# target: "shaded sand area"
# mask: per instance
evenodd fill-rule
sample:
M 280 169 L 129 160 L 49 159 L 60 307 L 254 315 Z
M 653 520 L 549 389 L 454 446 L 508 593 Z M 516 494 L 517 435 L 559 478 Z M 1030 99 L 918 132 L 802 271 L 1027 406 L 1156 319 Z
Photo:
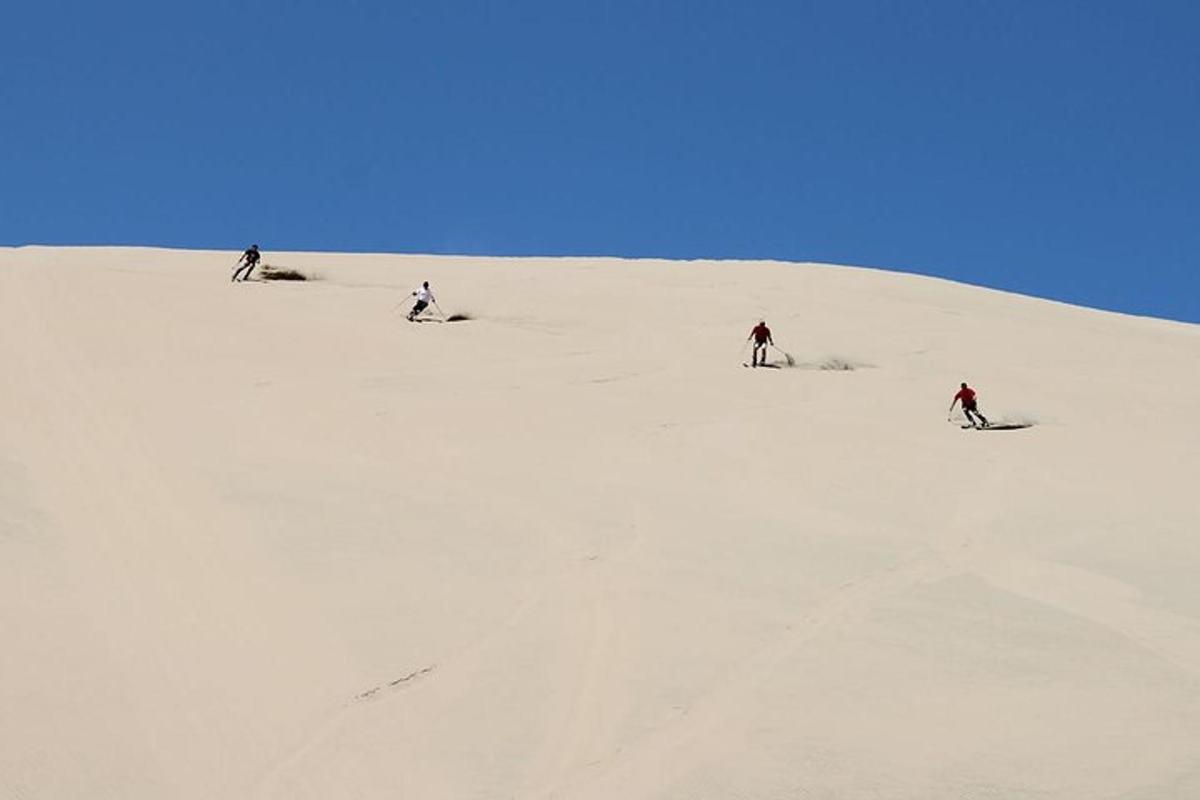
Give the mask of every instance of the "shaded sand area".
M 266 253 L 265 261 L 320 280 L 229 284 L 234 254 L 134 249 L 0 249 L 0 798 L 574 798 L 593 800 L 724 798 L 1187 798 L 1200 796 L 1200 371 L 1200 328 L 1083 309 L 931 279 L 862 269 L 773 263 L 489 259 Z M 1037 423 L 1021 431 L 965 432 L 944 416 L 952 394 L 965 379 L 992 421 Z M 739 345 L 762 317 L 798 368 L 743 370 Z M 407 293 L 429 279 L 445 311 L 474 317 L 459 324 L 407 324 Z

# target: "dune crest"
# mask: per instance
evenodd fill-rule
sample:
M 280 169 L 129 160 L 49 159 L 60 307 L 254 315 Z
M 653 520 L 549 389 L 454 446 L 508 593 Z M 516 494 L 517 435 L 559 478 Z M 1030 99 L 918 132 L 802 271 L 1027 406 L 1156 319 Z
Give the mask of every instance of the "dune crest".
M 472 258 L 266 252 L 266 260 L 321 280 L 229 283 L 233 254 L 126 248 L 0 248 L 0 551 L 0 798 L 670 798 L 711 797 L 1047 798 L 1199 796 L 1200 552 L 1193 482 L 1200 471 L 1200 327 L 1096 311 L 911 275 L 812 264 Z M 944 413 L 960 381 L 970 381 L 989 419 L 1033 427 L 992 435 L 962 429 Z M 798 369 L 744 370 L 746 335 L 763 318 Z M 427 279 L 456 326 L 405 322 L 412 287 Z

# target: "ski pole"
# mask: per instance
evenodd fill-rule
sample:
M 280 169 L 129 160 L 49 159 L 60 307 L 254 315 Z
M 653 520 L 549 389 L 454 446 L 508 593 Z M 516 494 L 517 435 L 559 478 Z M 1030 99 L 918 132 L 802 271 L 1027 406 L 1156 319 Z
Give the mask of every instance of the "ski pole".
M 794 358 L 788 353 L 772 343 L 771 342 L 771 347 L 779 352 L 784 356 L 786 361 L 789 366 L 794 366 L 795 362 Z

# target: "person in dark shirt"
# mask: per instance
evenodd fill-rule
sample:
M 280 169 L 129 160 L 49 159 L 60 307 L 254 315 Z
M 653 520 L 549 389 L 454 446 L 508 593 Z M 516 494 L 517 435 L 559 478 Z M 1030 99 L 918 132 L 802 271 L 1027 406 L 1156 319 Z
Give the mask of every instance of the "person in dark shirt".
M 257 244 L 252 244 L 242 255 L 237 264 L 231 280 L 235 282 L 241 280 L 243 281 L 247 279 L 255 266 L 260 262 L 261 255 Z M 245 273 L 242 277 L 238 277 L 244 267 Z
M 768 345 L 773 345 L 773 341 L 771 332 L 764 321 L 760 321 L 752 330 L 747 341 L 753 338 L 754 344 L 751 367 L 757 367 L 760 363 L 765 366 L 768 349 Z M 761 352 L 761 362 L 758 358 Z

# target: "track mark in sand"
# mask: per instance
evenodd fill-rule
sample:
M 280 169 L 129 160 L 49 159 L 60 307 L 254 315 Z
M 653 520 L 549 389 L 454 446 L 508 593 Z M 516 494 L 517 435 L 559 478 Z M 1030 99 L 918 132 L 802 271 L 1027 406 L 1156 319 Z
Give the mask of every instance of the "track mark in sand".
M 356 704 L 364 703 L 386 691 L 407 685 L 433 672 L 438 665 L 432 664 L 389 681 L 379 684 L 355 695 L 340 708 L 332 710 L 330 714 L 301 744 L 280 760 L 264 775 L 255 796 L 262 799 L 281 797 L 280 790 L 291 773 L 321 747 L 326 746 L 342 729 L 354 715 L 353 709 Z
M 399 689 L 411 685 L 440 667 L 435 663 L 389 682 L 380 684 L 356 695 L 330 711 L 324 722 L 320 723 L 294 748 L 265 773 L 255 796 L 262 800 L 294 796 L 281 791 L 290 777 L 357 719 L 371 709 L 400 696 Z M 545 600 L 551 589 L 559 586 L 558 582 L 549 581 L 530 592 L 502 622 L 483 637 L 447 656 L 443 662 L 452 675 L 462 673 L 462 663 L 472 664 L 481 661 L 498 640 L 504 640 L 529 612 Z M 433 684 L 431 689 L 437 689 L 437 684 Z
M 731 730 L 745 726 L 745 699 L 787 663 L 787 659 L 830 630 L 864 617 L 883 600 L 956 572 L 937 555 L 914 558 L 909 562 L 846 582 L 818 606 L 794 621 L 773 642 L 731 664 L 729 670 L 703 693 L 679 708 L 673 716 L 595 764 L 595 758 L 572 769 L 569 756 L 582 751 L 580 726 L 593 718 L 577 709 L 568 724 L 559 729 L 558 758 L 542 774 L 542 784 L 528 795 L 543 800 L 568 796 L 584 800 L 618 797 L 633 799 L 649 797 L 653 789 L 633 792 L 633 787 L 662 787 L 700 763 L 719 756 Z M 576 700 L 577 707 L 593 701 L 593 678 L 585 675 Z M 595 667 L 598 658 L 589 658 L 586 666 Z M 602 639 L 592 646 L 603 652 Z M 574 748 L 564 743 L 575 740 Z
M 380 692 L 389 689 L 395 688 L 421 678 L 433 672 L 436 668 L 436 664 L 432 664 L 421 669 L 412 672 L 388 682 L 379 684 L 365 691 L 359 693 L 354 696 L 353 701 L 357 702 L 366 700 L 372 698 Z
M 541 746 L 529 761 L 528 783 L 519 796 L 534 798 L 558 797 L 577 775 L 589 773 L 606 762 L 613 745 L 613 734 L 620 708 L 609 699 L 614 680 L 613 665 L 618 662 L 624 644 L 619 620 L 628 615 L 629 609 L 618 605 L 624 598 L 612 588 L 610 573 L 602 567 L 597 569 L 590 566 L 579 572 L 575 591 L 563 597 L 561 602 L 573 604 L 570 613 L 587 632 L 569 647 L 570 666 L 565 666 L 560 675 L 563 702 L 555 705 L 553 721 L 545 733 Z M 585 557 L 590 562 L 599 560 L 596 554 Z
M 547 799 L 567 796 L 581 800 L 621 797 L 627 800 L 649 797 L 655 788 L 666 785 L 691 769 L 719 756 L 733 732 L 752 723 L 746 718 L 747 699 L 787 664 L 788 660 L 831 630 L 845 629 L 868 617 L 880 604 L 920 587 L 972 570 L 982 556 L 978 539 L 986 534 L 989 524 L 1003 504 L 1003 493 L 980 502 L 965 497 L 939 537 L 933 537 L 929 547 L 919 548 L 894 566 L 845 580 L 814 607 L 808 609 L 765 646 L 732 664 L 726 674 L 660 725 L 627 744 L 625 750 L 613 752 L 598 769 L 588 766 L 551 772 L 537 797 Z M 993 482 L 1008 486 L 1008 474 L 991 474 Z M 652 787 L 637 793 L 632 787 Z
M 980 577 L 999 589 L 1046 605 L 1111 630 L 1191 676 L 1200 676 L 1200 629 L 1192 618 L 1153 606 L 1145 601 L 1139 588 L 1121 581 L 1077 566 L 1027 558 L 1012 558 L 992 562 L 976 571 Z
M 600 385 L 620 382 L 642 378 L 649 373 L 643 372 L 632 371 L 598 376 L 584 379 L 571 381 L 570 385 Z

